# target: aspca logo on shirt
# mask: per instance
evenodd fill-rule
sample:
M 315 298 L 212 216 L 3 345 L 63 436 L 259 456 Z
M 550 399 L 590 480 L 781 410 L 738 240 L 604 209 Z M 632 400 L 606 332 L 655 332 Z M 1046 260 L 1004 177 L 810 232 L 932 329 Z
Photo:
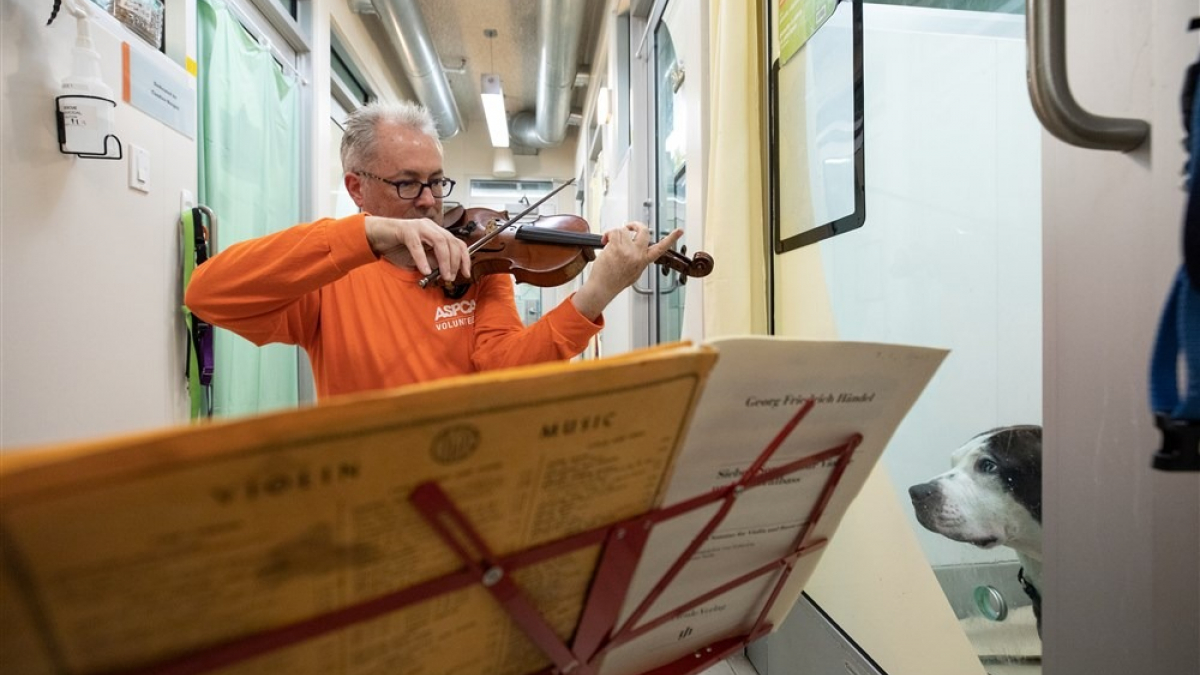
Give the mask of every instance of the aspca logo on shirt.
M 461 301 L 444 305 L 437 309 L 435 315 L 435 326 L 439 331 L 473 324 L 476 305 L 476 300 L 461 300 Z
M 458 302 L 445 305 L 437 309 L 435 316 L 435 320 L 439 321 L 445 319 L 454 318 L 463 315 L 473 315 L 475 310 L 476 304 L 476 300 L 463 300 Z

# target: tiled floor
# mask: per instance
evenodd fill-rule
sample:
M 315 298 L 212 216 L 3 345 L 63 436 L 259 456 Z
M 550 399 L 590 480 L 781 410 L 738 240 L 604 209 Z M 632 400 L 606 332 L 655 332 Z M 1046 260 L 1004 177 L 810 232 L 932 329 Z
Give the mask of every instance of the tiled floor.
M 704 671 L 699 675 L 757 675 L 757 671 L 745 656 L 739 653 L 734 655 Z
M 1040 663 L 1034 663 L 1030 664 L 990 664 L 985 666 L 986 672 L 990 675 L 1039 675 L 1042 671 Z
M 1030 606 L 1023 606 L 1014 610 L 1005 621 L 995 622 L 979 617 L 964 619 L 961 624 L 984 664 L 984 670 L 990 675 L 1040 675 L 1042 671 L 1040 660 L 1041 652 L 1041 643 L 1036 630 L 1036 623 Z M 757 671 L 744 655 L 737 654 L 704 671 L 699 675 L 757 675 Z
M 1016 608 L 1005 621 L 995 622 L 979 617 L 964 619 L 962 623 L 968 638 L 979 654 L 989 675 L 1039 675 L 1041 671 L 1041 642 L 1037 634 L 1036 623 L 1031 606 Z

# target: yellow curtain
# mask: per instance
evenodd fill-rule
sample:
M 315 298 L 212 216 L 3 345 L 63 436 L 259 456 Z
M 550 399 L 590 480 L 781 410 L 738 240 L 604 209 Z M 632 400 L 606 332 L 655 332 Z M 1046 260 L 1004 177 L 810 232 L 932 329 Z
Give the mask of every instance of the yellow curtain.
M 763 82 L 760 52 L 765 46 L 759 19 L 759 3 L 742 0 L 710 0 L 710 148 L 705 215 L 704 250 L 714 252 L 717 263 L 705 283 L 703 308 L 704 338 L 724 336 L 767 333 L 766 270 L 764 234 L 766 211 L 763 201 L 763 157 L 761 109 Z

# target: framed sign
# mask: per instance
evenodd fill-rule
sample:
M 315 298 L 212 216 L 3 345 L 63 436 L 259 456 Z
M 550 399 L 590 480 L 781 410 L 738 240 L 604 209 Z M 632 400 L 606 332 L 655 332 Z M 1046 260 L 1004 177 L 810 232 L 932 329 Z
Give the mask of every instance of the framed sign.
M 790 59 L 781 59 L 777 28 L 769 72 L 769 106 L 770 220 L 775 253 L 782 253 L 861 227 L 865 221 L 865 168 L 862 35 L 862 0 L 840 0 L 827 20 Z
M 786 63 L 821 26 L 828 19 L 839 0 L 776 0 L 778 11 L 778 17 L 775 21 L 779 60 Z

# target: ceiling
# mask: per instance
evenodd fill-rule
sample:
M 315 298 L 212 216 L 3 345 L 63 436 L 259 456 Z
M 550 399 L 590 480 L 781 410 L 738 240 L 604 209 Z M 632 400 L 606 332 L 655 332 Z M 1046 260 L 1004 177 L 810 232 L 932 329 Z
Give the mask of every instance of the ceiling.
M 493 72 L 499 74 L 509 115 L 522 111 L 534 111 L 536 102 L 536 85 L 538 66 L 538 0 L 417 0 L 433 44 L 446 70 L 446 75 L 460 112 L 468 128 L 484 125 L 480 93 L 480 80 L 483 73 Z M 606 0 L 559 0 L 567 2 L 586 2 L 584 25 L 580 34 L 577 60 L 579 72 L 589 73 L 596 48 Z M 364 21 L 382 54 L 395 54 L 379 21 L 373 17 L 363 16 Z M 573 98 L 573 107 L 577 112 L 582 108 L 585 89 L 578 87 Z M 403 68 L 396 64 L 393 70 L 399 80 L 405 81 Z M 489 40 L 484 33 L 487 28 L 497 30 L 497 37 Z

